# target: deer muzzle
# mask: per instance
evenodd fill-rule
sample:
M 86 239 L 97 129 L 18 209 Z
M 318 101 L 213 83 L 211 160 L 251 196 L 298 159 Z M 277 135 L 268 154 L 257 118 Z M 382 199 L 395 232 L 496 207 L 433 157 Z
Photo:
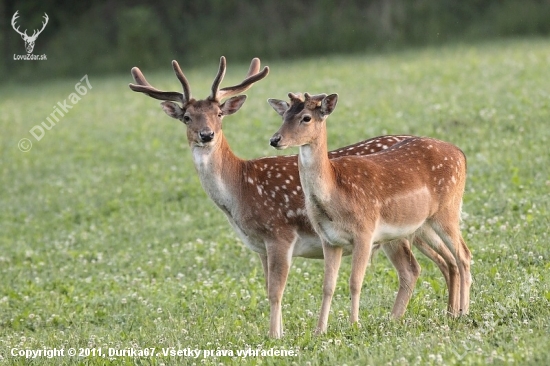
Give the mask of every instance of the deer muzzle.
M 282 138 L 282 136 L 278 133 L 277 133 L 273 135 L 270 140 L 270 145 L 273 147 L 280 149 L 282 147 L 279 145 Z
M 214 137 L 214 132 L 210 130 L 203 130 L 199 132 L 199 138 L 202 143 L 206 143 L 212 141 Z

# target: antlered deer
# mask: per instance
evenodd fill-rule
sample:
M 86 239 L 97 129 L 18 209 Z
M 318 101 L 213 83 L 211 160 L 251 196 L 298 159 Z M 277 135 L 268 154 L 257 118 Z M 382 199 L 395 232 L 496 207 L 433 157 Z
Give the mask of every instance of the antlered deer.
M 342 254 L 346 252 L 352 252 L 352 266 L 349 286 L 352 298 L 350 321 L 357 323 L 361 288 L 373 243 L 379 243 L 384 247 L 386 241 L 402 238 L 411 240 L 415 235 L 441 253 L 441 240 L 448 247 L 457 262 L 447 260 L 450 272 L 448 312 L 453 316 L 468 312 L 471 280 L 470 269 L 470 253 L 461 235 L 459 225 L 463 195 L 466 178 L 466 161 L 463 152 L 453 145 L 435 139 L 415 137 L 407 139 L 380 152 L 363 156 L 344 156 L 332 159 L 327 158 L 327 139 L 326 120 L 336 107 L 338 96 L 334 94 L 306 95 L 289 93 L 290 103 L 273 99 L 267 101 L 283 118 L 283 124 L 270 140 L 270 144 L 279 149 L 299 145 L 298 164 L 308 218 L 322 241 L 325 264 L 322 305 L 316 332 L 322 333 L 326 331 L 330 307 Z
M 189 84 L 176 61 L 172 62 L 173 69 L 183 88 L 183 93 L 160 91 L 151 86 L 137 67 L 131 70 L 136 84 L 129 84 L 133 91 L 144 93 L 155 99 L 163 100 L 162 108 L 169 116 L 180 120 L 186 125 L 188 141 L 192 151 L 193 161 L 203 187 L 207 194 L 226 215 L 231 225 L 247 247 L 258 253 L 263 266 L 270 305 L 270 323 L 269 336 L 281 337 L 283 329 L 282 325 L 281 302 L 292 257 L 323 258 L 321 242 L 307 219 L 303 194 L 299 176 L 297 156 L 280 156 L 246 160 L 240 159 L 232 152 L 222 130 L 222 118 L 236 112 L 244 103 L 246 95 L 234 96 L 250 88 L 252 84 L 264 78 L 268 73 L 267 66 L 260 72 L 260 61 L 253 58 L 247 77 L 240 85 L 218 89 L 226 70 L 226 61 L 222 56 L 217 75 L 212 86 L 210 95 L 205 99 L 197 100 L 192 98 Z M 402 314 L 406 307 L 420 272 L 420 268 L 410 249 L 408 242 L 403 240 L 384 247 L 384 251 L 398 271 L 400 285 L 394 308 L 395 312 Z M 353 154 L 368 154 L 388 147 L 411 136 L 385 136 L 359 143 L 331 152 L 331 157 Z M 416 246 L 438 264 L 448 283 L 449 276 L 446 262 L 422 242 L 414 242 Z

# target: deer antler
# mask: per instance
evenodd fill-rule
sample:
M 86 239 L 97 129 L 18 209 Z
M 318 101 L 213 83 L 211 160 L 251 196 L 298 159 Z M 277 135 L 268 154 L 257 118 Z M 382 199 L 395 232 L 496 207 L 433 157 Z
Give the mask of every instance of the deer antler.
M 257 57 L 252 60 L 247 74 L 245 78 L 240 84 L 220 89 L 219 88 L 225 74 L 226 68 L 226 59 L 222 56 L 220 60 L 220 66 L 211 88 L 211 95 L 207 98 L 212 101 L 219 101 L 225 98 L 239 94 L 247 90 L 256 82 L 266 77 L 270 70 L 267 66 L 259 73 L 260 61 Z M 191 100 L 190 86 L 177 61 L 173 60 L 172 65 L 175 73 L 183 88 L 183 94 L 178 92 L 158 90 L 148 83 L 140 69 L 136 67 L 132 68 L 131 72 L 136 84 L 129 83 L 129 87 L 134 91 L 143 93 L 153 98 L 166 101 L 174 101 L 184 104 Z
M 225 75 L 226 67 L 226 60 L 224 56 L 221 56 L 220 61 L 219 69 L 217 74 L 213 82 L 211 89 L 211 93 L 209 97 L 207 98 L 210 100 L 218 100 L 219 86 Z
M 304 102 L 304 98 L 302 94 L 300 93 L 294 93 L 290 92 L 289 91 L 288 96 L 291 102 L 291 104 L 297 103 Z
M 190 88 L 189 84 L 180 67 L 177 61 L 173 59 L 172 64 L 173 68 L 178 79 L 182 85 L 185 100 L 189 101 L 191 98 Z
M 306 104 L 310 104 L 311 105 L 307 107 L 314 107 L 321 106 L 322 100 L 328 95 L 323 93 L 321 94 L 312 95 L 306 92 L 305 94 L 304 92 L 305 102 Z
M 28 35 L 26 33 L 26 28 L 24 32 L 19 31 L 19 27 L 18 25 L 16 29 L 16 19 L 19 18 L 18 11 L 16 11 L 12 18 L 11 23 L 12 26 L 15 31 L 23 37 L 28 39 Z
M 207 98 L 210 100 L 215 100 L 219 101 L 226 98 L 239 94 L 247 90 L 256 82 L 266 77 L 269 72 L 269 67 L 266 66 L 261 72 L 259 72 L 260 66 L 260 60 L 255 57 L 252 61 L 245 79 L 240 84 L 220 89 L 218 89 L 225 74 L 226 68 L 226 59 L 222 56 L 220 60 L 220 64 L 218 72 L 212 86 L 211 95 Z
M 324 93 L 318 94 L 313 94 L 313 95 L 306 92 L 305 94 L 304 92 L 305 101 L 312 100 L 321 100 L 325 98 L 328 95 Z
M 253 58 L 250 65 L 249 70 L 246 76 L 246 78 L 258 73 L 260 69 L 260 62 L 259 58 Z
M 183 73 L 180 68 L 176 60 L 172 61 L 172 65 L 176 74 L 182 85 L 184 93 L 181 93 L 173 91 L 162 91 L 155 88 L 148 82 L 139 68 L 135 67 L 131 68 L 131 72 L 136 84 L 129 83 L 130 89 L 136 92 L 140 92 L 158 100 L 179 102 L 183 104 L 190 100 L 190 90 L 189 85 Z

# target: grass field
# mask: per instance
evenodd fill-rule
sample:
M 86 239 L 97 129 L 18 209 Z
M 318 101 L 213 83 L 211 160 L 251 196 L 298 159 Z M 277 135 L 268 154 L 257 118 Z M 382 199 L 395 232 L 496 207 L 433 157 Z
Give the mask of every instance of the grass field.
M 26 86 L 0 85 L 0 364 L 30 364 L 22 357 L 11 355 L 22 350 L 61 348 L 130 349 L 164 348 L 235 351 L 235 356 L 163 357 L 36 357 L 32 365 L 59 364 L 264 364 L 333 365 L 550 364 L 550 147 L 550 40 L 519 40 L 503 42 L 408 51 L 377 56 L 340 56 L 289 62 L 268 62 L 272 73 L 246 93 L 250 96 L 240 112 L 225 119 L 224 131 L 234 151 L 244 159 L 277 154 L 267 143 L 282 121 L 266 102 L 269 97 L 285 99 L 288 91 L 340 93 L 339 105 L 329 120 L 329 147 L 333 148 L 385 133 L 425 135 L 447 140 L 461 147 L 468 158 L 468 179 L 464 202 L 463 233 L 474 256 L 471 315 L 455 320 L 445 317 L 446 293 L 443 278 L 434 264 L 417 252 L 423 271 L 404 319 L 395 322 L 388 318 L 397 288 L 397 274 L 383 255 L 377 255 L 364 280 L 359 328 L 348 325 L 350 257 L 343 260 L 326 336 L 312 336 L 321 302 L 322 260 L 294 259 L 284 298 L 283 315 L 286 335 L 280 340 L 267 339 L 269 311 L 260 260 L 239 241 L 223 215 L 205 195 L 195 173 L 183 125 L 163 114 L 158 102 L 129 90 L 130 74 L 107 77 L 88 75 L 92 87 L 38 142 L 29 132 L 75 91 L 76 78 Z M 217 59 L 203 66 L 185 70 L 195 97 L 206 97 L 217 68 Z M 166 73 L 144 73 L 152 84 L 164 90 L 180 87 L 166 59 Z M 236 349 L 295 351 L 296 356 L 236 357 Z M 239 82 L 249 65 L 229 63 L 225 85 Z M 29 152 L 19 151 L 17 142 L 26 137 L 34 144 Z

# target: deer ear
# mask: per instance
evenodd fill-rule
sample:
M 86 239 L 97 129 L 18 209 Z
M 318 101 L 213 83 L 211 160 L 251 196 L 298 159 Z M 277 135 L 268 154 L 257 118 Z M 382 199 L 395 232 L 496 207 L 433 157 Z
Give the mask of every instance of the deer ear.
M 246 100 L 247 96 L 245 95 L 240 95 L 227 99 L 220 107 L 224 116 L 233 114 L 239 110 Z
M 161 103 L 162 108 L 167 115 L 171 117 L 176 119 L 181 120 L 184 114 L 184 112 L 182 108 L 176 103 L 168 101 L 166 101 Z
M 321 105 L 321 113 L 326 116 L 330 115 L 334 110 L 336 106 L 338 98 L 338 94 L 332 94 L 327 96 L 322 100 Z
M 272 107 L 279 115 L 283 116 L 285 112 L 289 109 L 289 104 L 286 102 L 281 100 L 275 99 L 268 99 L 267 101 Z

